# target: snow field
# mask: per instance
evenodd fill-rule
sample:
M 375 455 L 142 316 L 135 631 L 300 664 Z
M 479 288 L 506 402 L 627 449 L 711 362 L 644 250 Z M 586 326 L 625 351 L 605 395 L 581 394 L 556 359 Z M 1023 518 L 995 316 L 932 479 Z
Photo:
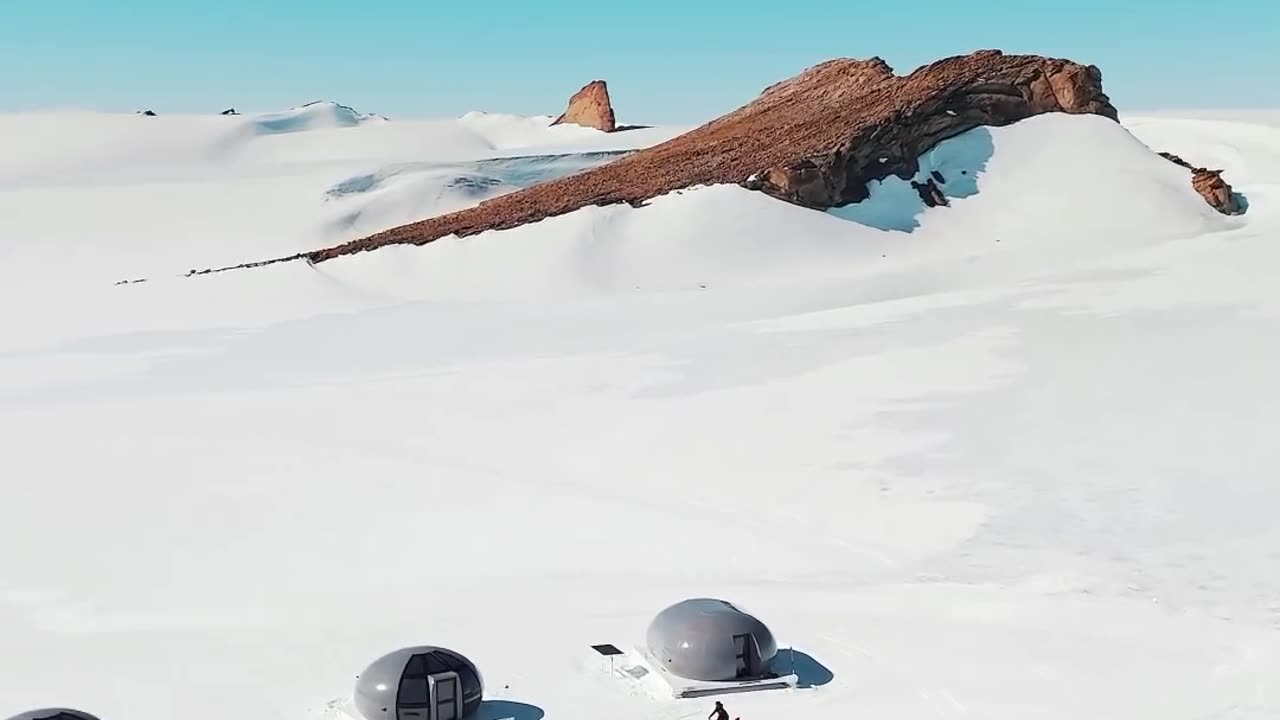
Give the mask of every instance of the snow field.
M 1095 118 L 1044 117 L 955 139 L 935 150 L 926 167 L 968 171 L 950 207 L 920 211 L 888 182 L 874 194 L 877 214 L 911 229 L 798 209 L 734 187 L 700 188 L 656 199 L 645 208 L 592 208 L 511 231 L 372 252 L 324 263 L 182 278 L 186 269 L 308 250 L 351 232 L 484 198 L 443 192 L 458 175 L 495 177 L 491 158 L 628 149 L 665 129 L 610 136 L 498 116 L 427 122 L 392 121 L 244 136 L 255 118 L 0 116 L 0 428 L 0 716 L 47 704 L 78 706 L 108 719 L 337 719 L 355 673 L 385 651 L 418 642 L 451 646 L 477 661 L 493 698 L 528 704 L 549 718 L 680 719 L 707 714 L 709 702 L 651 699 L 603 672 L 590 643 L 636 644 L 652 614 L 681 597 L 710 595 L 739 600 L 832 675 L 821 687 L 727 697 L 730 713 L 751 720 L 804 716 L 1255 720 L 1280 713 L 1280 594 L 1276 426 L 1276 214 L 1275 127 L 1147 117 L 1129 125 L 1139 140 L 1202 164 L 1221 162 L 1252 207 L 1241 219 L 1216 216 L 1191 190 L 1185 172 L 1153 155 L 1124 128 Z M 328 190 L 369 175 L 372 188 L 334 198 Z M 359 209 L 361 226 L 334 224 Z

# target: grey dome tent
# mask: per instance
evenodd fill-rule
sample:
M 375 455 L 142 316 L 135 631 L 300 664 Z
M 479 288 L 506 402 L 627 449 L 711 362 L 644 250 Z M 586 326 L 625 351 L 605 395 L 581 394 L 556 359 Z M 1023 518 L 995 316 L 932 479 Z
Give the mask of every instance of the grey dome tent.
M 10 720 L 98 720 L 95 716 L 81 711 L 62 708 L 49 708 L 26 712 L 10 718 Z
M 451 650 L 429 645 L 401 649 L 375 660 L 357 678 L 354 694 L 355 707 L 366 720 L 459 720 L 473 714 L 479 707 L 483 694 L 483 680 L 476 666 L 464 656 Z
M 778 651 L 773 634 L 762 621 L 724 600 L 700 598 L 682 601 L 661 611 L 650 624 L 645 638 L 649 656 L 673 675 L 690 680 L 719 682 L 765 678 L 770 675 L 770 665 Z

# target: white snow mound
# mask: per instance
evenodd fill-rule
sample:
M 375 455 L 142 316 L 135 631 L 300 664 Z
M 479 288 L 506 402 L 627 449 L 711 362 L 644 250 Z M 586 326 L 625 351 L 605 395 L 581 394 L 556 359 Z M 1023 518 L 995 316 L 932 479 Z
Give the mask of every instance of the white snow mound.
M 1192 189 L 1187 171 L 1157 155 L 1118 123 L 1097 116 L 1045 114 L 1002 128 L 978 128 L 940 143 L 921 158 L 919 174 L 905 181 L 893 176 L 870 186 L 871 199 L 831 211 L 835 215 L 878 228 L 912 231 L 920 228 L 928 233 L 977 231 L 994 239 L 1015 239 L 1033 232 L 1037 240 L 1089 242 L 1090 237 L 1119 233 L 1143 237 L 1194 232 L 1218 220 L 1218 215 Z M 927 212 L 911 183 L 928 180 L 934 172 L 945 195 L 955 200 L 949 209 Z
M 261 134 L 279 134 L 312 130 L 354 127 L 371 122 L 386 122 L 386 117 L 360 113 L 353 108 L 330 101 L 316 101 L 287 111 L 257 115 L 252 118 L 253 127 Z

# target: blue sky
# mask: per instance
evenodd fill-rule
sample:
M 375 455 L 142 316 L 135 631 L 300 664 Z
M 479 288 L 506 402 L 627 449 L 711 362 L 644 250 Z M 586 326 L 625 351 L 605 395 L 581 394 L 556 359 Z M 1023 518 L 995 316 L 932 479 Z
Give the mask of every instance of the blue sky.
M 592 78 L 607 79 L 623 122 L 695 122 L 742 105 L 767 85 L 826 58 L 882 56 L 901 74 L 931 59 L 984 47 L 1061 56 L 1101 66 L 1107 91 L 1120 108 L 1280 107 L 1280 0 L 1106 0 L 877 0 L 769 0 L 644 0 L 169 0 L 0 0 L 0 110 L 72 107 L 130 111 L 147 106 L 161 112 L 216 112 L 231 106 L 244 110 L 277 109 L 316 99 L 331 99 L 390 116 L 447 116 L 475 109 L 524 113 L 558 113 L 570 93 Z

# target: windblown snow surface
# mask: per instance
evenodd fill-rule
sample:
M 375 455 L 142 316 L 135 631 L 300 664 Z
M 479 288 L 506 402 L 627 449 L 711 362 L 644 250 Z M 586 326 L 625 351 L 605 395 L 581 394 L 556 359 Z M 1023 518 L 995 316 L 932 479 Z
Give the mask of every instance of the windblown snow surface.
M 347 720 L 353 677 L 374 657 L 409 644 L 444 644 L 472 657 L 487 680 L 484 720 L 677 720 L 706 716 L 711 701 L 662 698 L 610 671 L 589 645 L 636 646 L 655 612 L 684 597 L 723 596 L 757 613 L 800 658 L 801 689 L 727 696 L 729 713 L 745 720 L 828 718 L 1257 719 L 1280 716 L 1280 443 L 1280 285 L 1280 126 L 1257 118 L 1126 118 L 1126 128 L 1095 117 L 1046 116 L 949 140 L 923 163 L 946 176 L 951 207 L 925 210 L 892 179 L 864 207 L 822 215 L 734 187 L 693 188 L 635 207 L 591 208 L 515 230 L 370 252 L 310 267 L 300 262 L 186 279 L 187 270 L 294 253 L 472 202 L 672 136 L 661 128 L 608 135 L 533 119 L 475 115 L 435 122 L 284 123 L 294 132 L 264 131 L 263 117 L 0 115 L 0 717 L 41 706 L 77 706 L 108 720 Z M 1184 172 L 1143 145 L 1225 170 L 1251 206 L 1242 218 L 1217 216 L 1193 191 Z

